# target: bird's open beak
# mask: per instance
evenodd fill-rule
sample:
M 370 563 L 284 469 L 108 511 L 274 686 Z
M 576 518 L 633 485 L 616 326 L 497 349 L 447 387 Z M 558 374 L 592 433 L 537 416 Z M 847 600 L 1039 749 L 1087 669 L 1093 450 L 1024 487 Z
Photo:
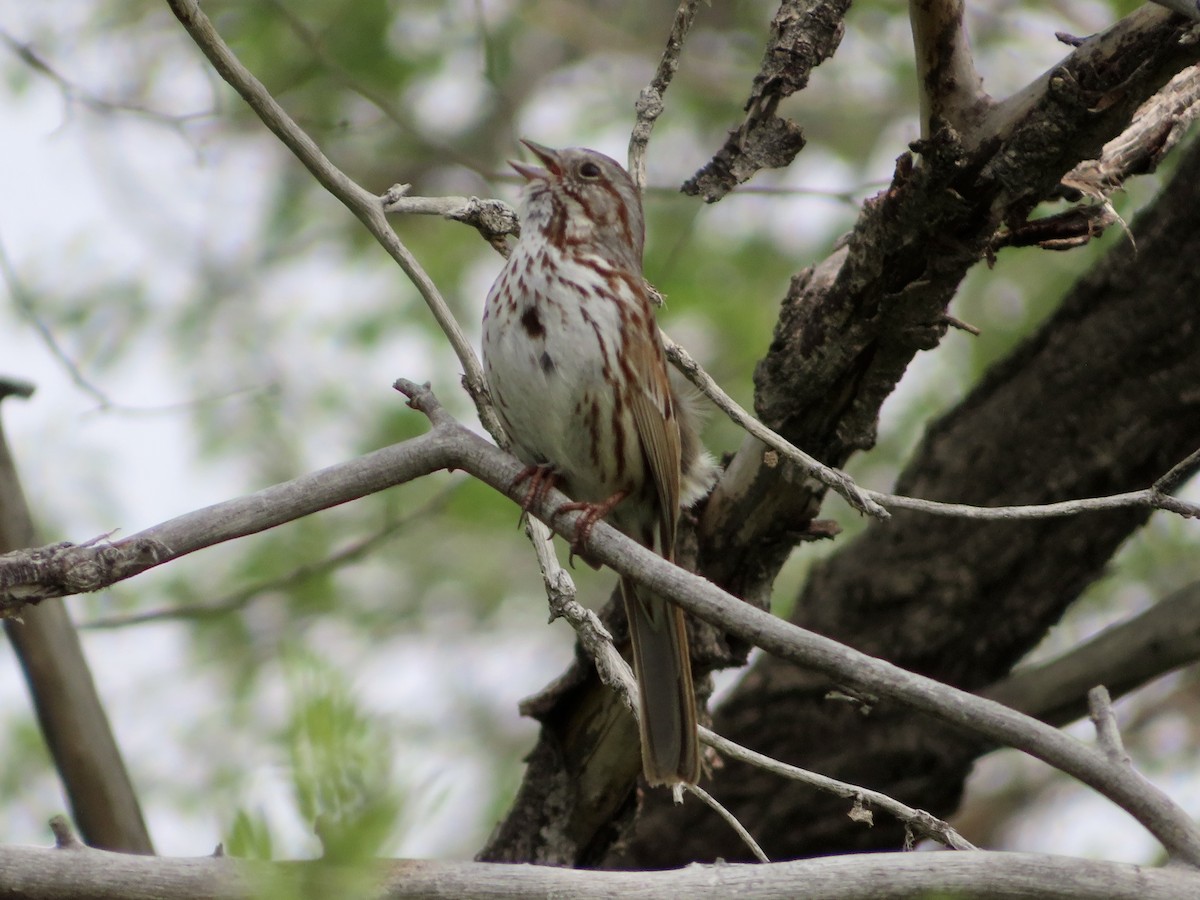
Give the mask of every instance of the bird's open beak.
M 545 180 L 553 176 L 559 176 L 562 172 L 558 159 L 558 152 L 550 148 L 522 138 L 521 142 L 547 167 L 545 168 L 517 161 L 510 161 L 509 165 L 528 181 L 537 180 Z

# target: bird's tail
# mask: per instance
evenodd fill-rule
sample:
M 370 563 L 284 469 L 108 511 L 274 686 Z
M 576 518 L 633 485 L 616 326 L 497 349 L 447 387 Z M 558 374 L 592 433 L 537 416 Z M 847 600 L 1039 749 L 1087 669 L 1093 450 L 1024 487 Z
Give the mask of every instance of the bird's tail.
M 632 579 L 623 578 L 621 582 L 631 637 L 634 666 L 640 693 L 640 725 L 643 768 L 648 783 L 653 786 L 698 782 L 700 763 L 695 700 L 684 615 L 680 608 L 638 586 Z

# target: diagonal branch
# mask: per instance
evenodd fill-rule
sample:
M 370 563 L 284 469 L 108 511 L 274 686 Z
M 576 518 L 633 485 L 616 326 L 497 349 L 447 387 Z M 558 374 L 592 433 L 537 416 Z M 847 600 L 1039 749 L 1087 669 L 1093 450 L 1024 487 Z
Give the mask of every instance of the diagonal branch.
M 975 128 L 992 102 L 981 86 L 981 80 L 975 68 L 963 19 L 965 8 L 964 0 L 910 0 L 909 8 L 914 44 L 920 104 L 920 124 L 922 138 L 929 138 L 943 124 L 948 124 L 961 134 L 967 134 Z
M 5 631 L 23 671 L 38 723 L 78 827 L 91 845 L 124 852 L 150 854 L 154 851 L 137 796 L 72 619 L 63 603 L 55 601 L 25 611 L 20 620 L 5 619 Z M 33 520 L 0 422 L 0 552 L 32 546 L 36 538 Z M 28 396 L 33 386 L 0 378 L 0 403 L 6 395 Z
M 1087 712 L 1087 692 L 1093 685 L 1104 684 L 1117 696 L 1123 695 L 1174 669 L 1200 660 L 1200 583 L 1193 583 L 1164 598 L 1142 613 L 1108 628 L 1059 657 L 1044 663 L 1019 667 L 1010 676 L 983 691 L 985 696 L 1054 724 L 1067 724 Z
M 825 675 L 857 694 L 890 698 L 1000 744 L 1016 747 L 1083 781 L 1133 815 L 1179 860 L 1200 866 L 1200 830 L 1167 796 L 1100 752 L 1051 727 L 998 704 L 910 672 L 783 621 L 734 598 L 706 580 L 678 568 L 601 522 L 592 527 L 583 546 L 589 557 L 634 578 L 696 616 L 726 630 L 782 659 Z M 129 552 L 119 576 L 126 577 L 194 550 L 265 528 L 443 468 L 463 469 L 516 501 L 526 493 L 514 481 L 521 468 L 516 460 L 455 422 L 426 388 L 400 381 L 412 404 L 429 418 L 434 428 L 423 436 L 254 494 L 182 516 L 106 547 L 69 547 L 60 552 L 73 557 L 71 572 Z M 554 521 L 556 532 L 572 538 L 584 516 L 579 511 L 556 517 L 554 513 L 568 498 L 553 490 L 534 500 L 530 511 L 544 521 Z M 20 596 L 34 596 L 37 586 L 27 582 L 16 587 Z M 2 580 L 8 566 L 0 566 L 0 581 L 11 597 L 15 586 Z M 151 560 L 136 551 L 138 547 L 158 550 Z M 79 580 L 64 586 L 81 590 Z
M 433 282 L 388 223 L 379 198 L 360 187 L 332 163 L 259 81 L 237 58 L 200 8 L 199 0 L 166 0 L 172 11 L 222 78 L 236 90 L 264 123 L 328 191 L 352 212 L 402 269 L 420 293 L 449 342 L 463 368 L 464 384 L 477 407 L 481 421 L 491 434 L 500 435 L 502 430 L 491 406 L 481 366 L 472 346 Z

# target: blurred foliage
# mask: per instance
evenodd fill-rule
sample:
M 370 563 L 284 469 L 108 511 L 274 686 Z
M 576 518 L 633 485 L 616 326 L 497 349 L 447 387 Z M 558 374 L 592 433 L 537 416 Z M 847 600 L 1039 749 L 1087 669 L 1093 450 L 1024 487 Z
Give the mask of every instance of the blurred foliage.
M 352 218 L 325 194 L 215 75 L 162 4 L 83 4 L 62 17 L 31 4 L 0 27 L 47 62 L 56 83 L 13 54 L 1 55 L 4 89 L 14 103 L 48 89 L 61 91 L 62 124 L 54 139 L 84 144 L 119 250 L 68 219 L 49 243 L 17 260 L 37 302 L 4 323 L 43 322 L 110 401 L 105 416 L 171 416 L 187 434 L 181 453 L 197 484 L 235 485 L 244 493 L 423 432 L 427 424 L 389 388 L 395 376 L 429 381 L 452 412 L 471 418 L 454 360 L 415 291 Z M 79 605 L 93 616 L 179 608 L 184 671 L 207 692 L 179 733 L 154 736 L 184 746 L 186 784 L 165 767 L 132 765 L 153 810 L 208 825 L 218 805 L 230 852 L 257 857 L 315 852 L 310 827 L 321 820 L 326 851 L 341 857 L 415 847 L 422 853 L 469 855 L 508 803 L 531 732 L 511 703 L 559 670 L 571 654 L 566 628 L 545 629 L 540 584 L 511 503 L 465 477 L 441 474 L 182 561 Z M 495 0 L 324 2 L 313 0 L 211 1 L 203 5 L 231 46 L 336 163 L 369 191 L 411 181 L 414 194 L 472 194 L 516 200 L 516 181 L 504 168 L 522 135 L 553 145 L 591 145 L 623 158 L 635 98 L 658 62 L 673 4 Z M 906 6 L 898 0 L 852 7 L 842 48 L 781 111 L 802 123 L 810 143 L 790 172 L 769 172 L 713 208 L 676 193 L 740 120 L 774 4 L 742 0 L 702 7 L 649 151 L 647 275 L 668 298 L 661 320 L 745 406 L 789 278 L 827 253 L 918 132 Z M 1112 230 L 1102 243 L 1068 254 L 1007 250 L 994 270 L 973 272 L 953 312 L 984 330 L 978 339 L 956 332 L 918 365 L 886 408 L 879 448 L 852 461 L 852 472 L 871 486 L 888 487 L 924 426 L 1049 313 L 1070 282 L 1122 234 Z M 1005 2 L 972 12 L 973 40 L 990 89 L 1002 95 L 1065 54 L 1052 32 L 1092 33 L 1132 4 Z M 468 228 L 416 216 L 395 226 L 472 334 L 500 258 Z M 81 537 L 81 521 L 130 522 L 129 472 L 100 463 L 70 480 L 29 472 L 47 534 Z M 1182 527 L 1160 524 L 1122 556 L 1120 572 L 1158 594 L 1157 579 L 1195 577 Z M 778 597 L 787 602 L 813 559 L 837 544 L 803 545 L 778 582 Z M 716 456 L 737 449 L 740 432 L 714 414 L 706 438 Z M 597 606 L 607 597 L 611 577 L 577 570 L 582 597 Z M 288 799 L 253 786 L 279 766 L 287 769 Z M 13 726 L 3 739 L 6 754 L 26 753 L 30 729 Z M 826 511 L 852 533 L 862 522 L 835 500 Z M 1127 220 L 1155 187 L 1151 182 L 1120 202 Z M 4 798 L 21 797 L 21 782 L 0 780 Z M 198 507 L 226 496 L 180 494 Z

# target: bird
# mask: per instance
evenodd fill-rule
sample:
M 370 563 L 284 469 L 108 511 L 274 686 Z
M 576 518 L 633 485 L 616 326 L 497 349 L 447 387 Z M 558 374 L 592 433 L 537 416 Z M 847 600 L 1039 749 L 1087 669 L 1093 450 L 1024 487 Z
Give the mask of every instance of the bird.
M 554 149 L 523 140 L 540 164 L 510 163 L 525 180 L 520 213 L 521 234 L 487 296 L 483 320 L 482 354 L 486 380 L 499 418 L 532 484 L 526 502 L 553 482 L 574 501 L 566 507 L 586 509 L 576 541 L 601 517 L 631 538 L 673 562 L 681 509 L 703 496 L 711 486 L 715 467 L 699 441 L 694 397 L 668 367 L 653 308 L 652 291 L 643 274 L 644 218 L 640 193 L 625 169 L 609 156 L 587 148 Z M 649 786 L 695 784 L 701 775 L 696 706 L 684 612 L 677 606 L 622 575 L 621 590 L 628 619 L 634 669 L 639 689 L 639 727 L 644 777 Z

